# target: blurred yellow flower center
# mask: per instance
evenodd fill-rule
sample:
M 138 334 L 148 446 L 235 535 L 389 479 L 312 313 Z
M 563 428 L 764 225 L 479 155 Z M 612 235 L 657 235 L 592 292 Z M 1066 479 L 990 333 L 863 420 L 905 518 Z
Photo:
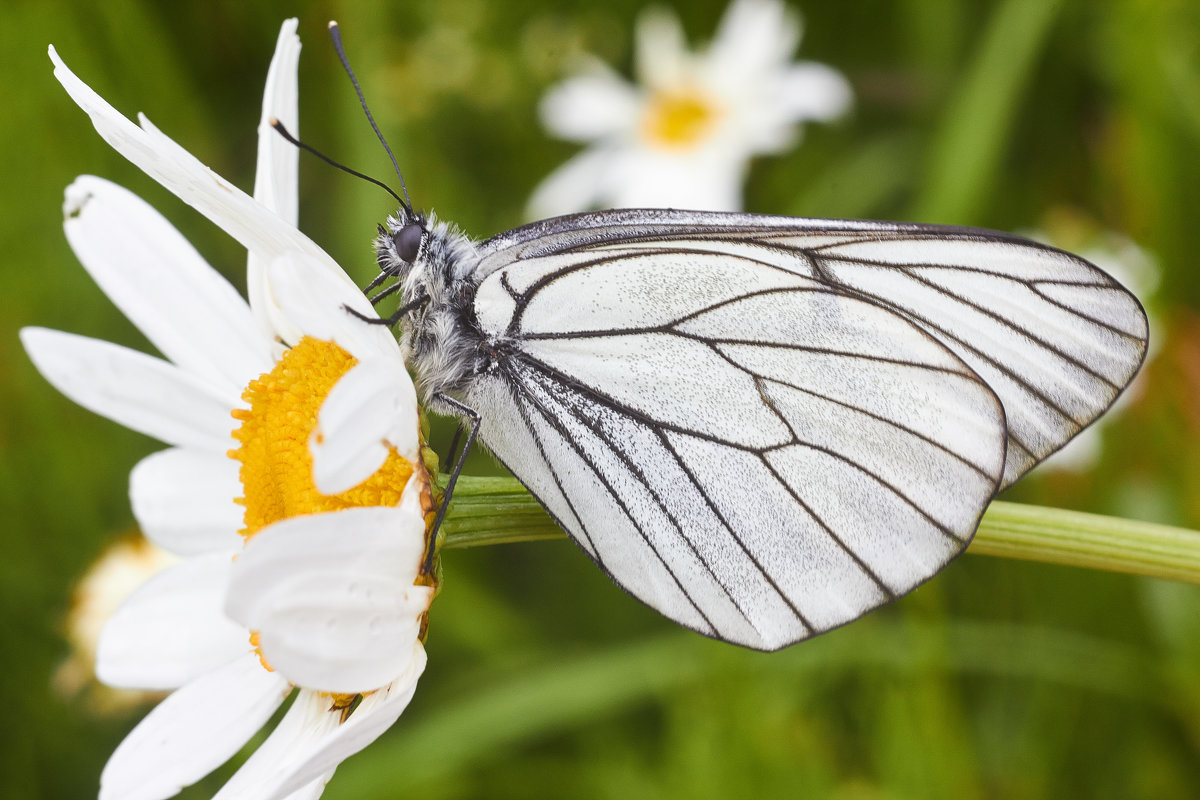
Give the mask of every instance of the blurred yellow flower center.
M 241 424 L 233 435 L 241 446 L 228 452 L 230 457 L 241 462 L 240 475 L 244 496 L 237 501 L 245 507 L 242 533 L 247 539 L 271 523 L 299 515 L 332 511 L 359 506 L 396 506 L 414 468 L 393 449 L 382 467 L 363 483 L 341 494 L 324 495 L 315 487 L 309 440 L 316 429 L 318 413 L 330 390 L 356 363 L 356 359 L 336 344 L 306 337 L 286 352 L 272 370 L 249 384 L 242 396 L 251 408 L 234 410 L 233 415 Z
M 686 149 L 696 146 L 710 133 L 720 114 L 719 109 L 710 96 L 692 90 L 661 91 L 654 94 L 647 107 L 643 120 L 643 134 L 650 143 L 665 149 Z

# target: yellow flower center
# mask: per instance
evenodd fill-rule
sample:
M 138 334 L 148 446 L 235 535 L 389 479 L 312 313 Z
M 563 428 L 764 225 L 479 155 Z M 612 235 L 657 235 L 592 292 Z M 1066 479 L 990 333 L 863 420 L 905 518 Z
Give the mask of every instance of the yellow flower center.
M 392 449 L 382 467 L 362 484 L 337 495 L 324 495 L 315 487 L 309 441 L 316 428 L 318 412 L 331 389 L 358 361 L 336 344 L 306 337 L 286 352 L 272 370 L 249 384 L 242 397 L 251 405 L 249 409 L 234 409 L 233 416 L 241 423 L 233 437 L 241 444 L 228 455 L 241 463 L 240 475 L 244 496 L 237 501 L 245 506 L 243 535 L 248 539 L 269 524 L 299 515 L 332 511 L 359 506 L 396 506 L 413 470 L 412 464 Z
M 720 109 L 712 97 L 695 90 L 656 91 L 645 110 L 642 127 L 644 136 L 650 143 L 663 149 L 688 149 L 698 146 L 711 132 L 720 115 Z
M 415 468 L 392 447 L 384 465 L 363 483 L 337 495 L 322 494 L 314 484 L 312 456 L 309 447 L 321 406 L 332 388 L 358 361 L 336 344 L 306 337 L 286 352 L 272 370 L 250 383 L 242 395 L 250 409 L 234 409 L 233 416 L 241 423 L 232 435 L 241 444 L 227 454 L 241 463 L 240 476 L 244 496 L 236 501 L 245 508 L 241 534 L 248 540 L 269 524 L 300 515 L 332 511 L 361 506 L 396 506 Z M 333 706 L 347 713 L 355 695 L 331 695 Z M 250 640 L 265 668 L 272 669 L 259 648 L 259 633 L 251 631 Z M 431 511 L 432 498 L 422 497 L 426 512 Z

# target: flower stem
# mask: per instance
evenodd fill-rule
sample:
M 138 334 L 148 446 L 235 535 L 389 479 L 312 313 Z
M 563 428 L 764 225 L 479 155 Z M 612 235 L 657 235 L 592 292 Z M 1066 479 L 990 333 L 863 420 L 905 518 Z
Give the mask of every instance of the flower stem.
M 1046 562 L 1200 583 L 1200 532 L 1163 525 L 1052 508 L 995 501 L 989 507 L 967 552 L 978 554 Z M 444 523 L 444 547 L 466 547 L 557 538 L 565 535 L 522 485 L 513 478 L 464 476 L 460 476 L 452 506 Z
M 971 553 L 1039 561 L 1200 583 L 1200 532 L 1165 525 L 1053 508 L 996 501 L 987 509 L 975 538 L 968 549 Z
M 516 479 L 505 477 L 479 477 L 462 474 L 459 478 L 451 506 L 443 525 L 444 547 L 468 547 L 559 538 L 565 535 L 540 505 Z M 445 475 L 439 477 L 439 484 L 445 485 Z

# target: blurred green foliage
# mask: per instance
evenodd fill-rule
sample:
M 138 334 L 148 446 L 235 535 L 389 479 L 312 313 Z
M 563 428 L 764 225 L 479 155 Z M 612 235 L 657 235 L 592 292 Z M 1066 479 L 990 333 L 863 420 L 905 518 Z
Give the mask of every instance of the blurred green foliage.
M 968 556 L 913 595 L 851 626 L 774 655 L 745 652 L 680 631 L 617 590 L 569 544 L 557 541 L 446 553 L 444 588 L 430 619 L 430 665 L 411 707 L 385 738 L 341 767 L 328 798 L 590 797 L 1037 798 L 1193 798 L 1200 795 L 1200 587 Z M 582 50 L 627 68 L 637 0 L 586 5 L 545 0 L 372 3 L 361 0 L 287 3 L 7 0 L 0 8 L 4 87 L 0 372 L 0 488 L 5 524 L 0 574 L 0 675 L 8 720 L 0 733 L 0 797 L 92 797 L 104 760 L 141 713 L 106 716 L 52 690 L 49 676 L 68 652 L 60 630 L 74 581 L 109 543 L 133 528 L 126 491 L 128 469 L 158 445 L 75 407 L 41 380 L 18 347 L 16 328 L 35 323 L 146 347 L 84 274 L 60 233 L 61 190 L 80 172 L 110 177 L 151 199 L 233 281 L 241 286 L 244 255 L 234 243 L 110 151 L 52 78 L 44 46 L 52 41 L 74 70 L 121 110 L 142 111 L 222 174 L 249 188 L 261 86 L 280 20 L 298 14 L 303 38 L 301 128 L 306 140 L 351 165 L 386 178 L 390 170 L 325 39 L 324 22 L 336 17 L 378 119 L 396 151 L 414 199 L 481 237 L 517 225 L 530 188 L 574 150 L 543 135 L 534 120 L 537 98 Z M 1191 0 L 808 0 L 800 55 L 844 70 L 858 92 L 854 114 L 836 126 L 810 126 L 794 153 L 754 163 L 747 194 L 750 211 L 910 219 L 1013 229 L 1032 228 L 1063 208 L 1130 236 L 1158 257 L 1163 273 L 1157 308 L 1164 339 L 1135 402 L 1105 432 L 1103 460 L 1086 474 L 1034 473 L 1005 498 L 1200 527 L 1200 282 L 1195 266 L 1200 198 L 1200 5 Z M 307 159 L 303 166 L 302 226 L 361 281 L 374 267 L 368 241 L 391 205 L 384 194 Z M 724 3 L 698 0 L 679 10 L 694 41 L 710 35 Z M 182 796 L 211 796 L 231 765 Z M 432 444 L 445 448 L 450 428 L 440 426 Z M 469 469 L 496 470 L 481 453 Z

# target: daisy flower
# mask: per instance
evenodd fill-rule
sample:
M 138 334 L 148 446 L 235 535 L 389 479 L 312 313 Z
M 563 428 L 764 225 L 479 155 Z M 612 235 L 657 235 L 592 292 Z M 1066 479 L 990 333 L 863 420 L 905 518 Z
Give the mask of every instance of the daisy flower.
M 829 121 L 844 113 L 851 103 L 851 90 L 843 75 L 820 63 L 790 61 L 800 39 L 800 24 L 779 0 L 732 0 L 707 51 L 689 53 L 679 19 L 667 10 L 651 9 L 639 16 L 635 32 L 635 68 L 639 84 L 633 86 L 596 59 L 589 60 L 581 73 L 552 88 L 540 108 L 543 125 L 556 137 L 589 144 L 588 148 L 558 169 L 536 188 L 528 207 L 529 216 L 539 218 L 601 206 L 676 207 L 733 211 L 742 209 L 741 191 L 749 159 L 756 154 L 779 153 L 795 145 L 800 121 Z
M 434 580 L 422 573 L 430 499 L 428 475 L 420 461 L 416 398 L 399 346 L 385 326 L 368 325 L 346 312 L 374 313 L 363 295 L 328 255 L 297 230 L 297 152 L 268 127 L 272 116 L 296 131 L 298 40 L 295 19 L 282 27 L 264 96 L 254 197 L 247 195 L 211 171 L 146 120 L 128 121 L 73 74 L 51 48 L 56 76 L 108 143 L 248 248 L 249 305 L 161 215 L 133 194 L 101 178 L 81 176 L 66 191 L 64 226 L 71 246 L 91 276 L 167 359 L 73 334 L 26 327 L 21 338 L 35 365 L 50 382 L 81 405 L 172 446 L 137 463 L 129 483 L 134 514 L 149 540 L 182 559 L 145 582 L 115 612 L 101 632 L 96 658 L 97 677 L 113 686 L 172 691 L 121 743 L 103 771 L 99 797 L 150 800 L 169 797 L 231 758 L 293 694 L 295 698 L 278 725 L 217 795 L 221 798 L 316 798 L 340 762 L 378 737 L 404 711 L 425 664 L 424 627 Z

